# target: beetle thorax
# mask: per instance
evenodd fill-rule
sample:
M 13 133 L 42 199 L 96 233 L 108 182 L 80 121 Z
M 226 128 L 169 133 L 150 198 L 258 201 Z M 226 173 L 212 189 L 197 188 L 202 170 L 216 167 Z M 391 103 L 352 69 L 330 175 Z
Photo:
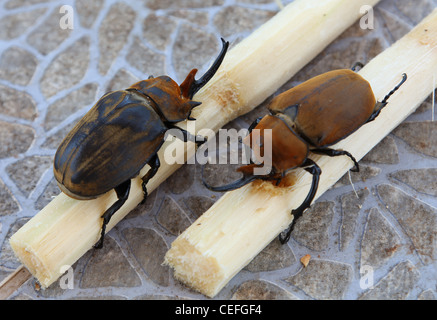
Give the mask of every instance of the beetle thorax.
M 152 78 L 140 81 L 130 87 L 129 90 L 136 90 L 149 98 L 154 102 L 154 107 L 158 114 L 162 117 L 165 122 L 170 122 L 172 123 L 186 120 L 190 113 L 193 107 L 200 104 L 182 96 L 180 88 L 178 84 L 170 78 L 166 76 L 161 76 L 156 78 Z
M 282 113 L 276 113 L 275 115 L 285 122 L 288 126 L 296 132 L 297 132 L 297 128 L 296 124 L 291 118 L 286 115 Z

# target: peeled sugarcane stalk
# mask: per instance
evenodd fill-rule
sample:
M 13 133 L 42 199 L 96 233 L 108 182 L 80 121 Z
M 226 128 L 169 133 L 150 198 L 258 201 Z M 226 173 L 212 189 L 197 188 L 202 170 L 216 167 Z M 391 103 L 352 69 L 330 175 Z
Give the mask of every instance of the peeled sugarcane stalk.
M 165 263 L 173 267 L 175 277 L 194 289 L 212 298 L 245 266 L 264 248 L 290 224 L 293 218 L 289 212 L 301 204 L 306 196 L 311 184 L 312 176 L 301 169 L 296 169 L 285 178 L 295 182 L 289 187 L 274 187 L 271 182 L 256 181 L 239 189 L 227 193 L 220 199 L 173 242 L 165 257 Z M 362 126 L 358 131 L 336 144 L 333 148 L 348 150 L 358 161 L 409 115 L 434 90 L 435 83 L 433 79 L 437 74 L 437 9 L 409 33 L 366 65 L 359 73 L 369 81 L 376 97 L 380 100 L 401 80 L 403 72 L 408 75 L 408 79 L 401 88 L 389 99 L 389 103 L 375 120 Z M 332 157 L 311 155 L 311 159 L 317 162 L 322 171 L 316 199 L 328 189 L 350 169 L 353 164 L 348 157 Z
M 231 120 L 251 110 L 270 95 L 320 52 L 349 26 L 360 17 L 360 8 L 364 5 L 375 5 L 379 0 L 327 0 L 322 2 L 318 0 L 296 0 L 289 5 L 229 52 L 218 72 L 202 90 L 193 99 L 202 102 L 201 106 L 193 110 L 192 116 L 196 119 L 194 131 L 186 122 L 178 124 L 193 133 L 203 128 L 217 130 Z M 10 243 L 16 255 L 37 279 L 43 287 L 49 286 L 61 275 L 66 266 L 70 266 L 95 244 L 99 237 L 102 213 L 117 200 L 115 193 L 111 191 L 95 200 L 80 201 L 72 199 L 62 193 L 53 200 L 42 210 L 11 237 Z M 158 154 L 161 160 L 161 167 L 156 175 L 146 187 L 150 193 L 182 164 L 186 156 L 194 153 L 194 143 L 185 145 L 179 141 L 173 141 L 177 146 L 181 146 L 185 152 L 171 164 L 164 162 L 164 151 L 170 142 L 165 143 Z M 142 201 L 141 179 L 137 178 L 132 180 L 131 192 L 125 204 L 111 219 L 106 230 L 108 231 Z M 138 176 L 142 176 L 149 170 L 147 165 Z M 172 149 L 181 149 L 172 145 Z

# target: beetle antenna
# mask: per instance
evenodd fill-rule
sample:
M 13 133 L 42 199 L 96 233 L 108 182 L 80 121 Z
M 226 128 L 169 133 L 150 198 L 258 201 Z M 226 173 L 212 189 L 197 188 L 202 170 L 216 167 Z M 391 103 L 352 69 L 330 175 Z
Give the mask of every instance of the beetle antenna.
M 381 103 L 382 104 L 384 105 L 387 104 L 387 100 L 396 92 L 407 79 L 407 74 L 405 73 L 402 74 L 403 78 L 401 82 L 393 89 L 386 95 Z
M 225 39 L 221 38 L 222 44 L 223 46 L 221 52 L 212 65 L 205 73 L 201 78 L 197 80 L 193 79 L 193 80 L 188 91 L 187 98 L 192 99 L 195 94 L 196 93 L 212 78 L 220 66 L 223 60 L 229 46 L 229 42 L 224 40 Z

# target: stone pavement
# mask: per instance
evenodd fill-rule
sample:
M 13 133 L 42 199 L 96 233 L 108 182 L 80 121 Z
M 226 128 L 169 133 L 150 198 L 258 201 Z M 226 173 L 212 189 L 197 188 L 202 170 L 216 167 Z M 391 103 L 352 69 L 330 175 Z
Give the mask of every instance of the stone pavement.
M 8 243 L 10 236 L 60 192 L 53 179 L 52 158 L 62 138 L 104 92 L 123 88 L 150 75 L 168 74 L 179 83 L 191 68 L 200 67 L 203 71 L 220 48 L 219 36 L 224 37 L 234 45 L 275 14 L 279 9 L 273 0 L 146 0 L 140 1 L 86 0 L 0 0 L 0 282 L 19 265 Z M 362 173 L 351 175 L 356 194 L 347 175 L 320 198 L 298 224 L 288 245 L 281 246 L 276 239 L 266 248 L 219 293 L 217 299 L 436 299 L 437 278 L 436 214 L 437 210 L 437 121 L 433 122 L 432 102 L 430 97 L 407 119 L 361 161 Z M 169 268 L 162 266 L 163 257 L 173 240 L 221 196 L 204 188 L 199 179 L 199 166 L 186 164 L 154 192 L 146 203 L 136 208 L 108 234 L 104 248 L 99 251 L 90 250 L 73 266 L 74 276 L 73 288 L 62 289 L 58 281 L 46 290 L 39 290 L 34 279 L 27 281 L 10 299 L 206 299 L 174 279 Z M 437 0 L 382 0 L 375 10 L 375 29 L 363 31 L 357 22 L 277 92 L 283 91 L 313 76 L 332 69 L 349 67 L 356 61 L 367 62 L 407 32 L 437 6 Z M 242 129 L 267 111 L 263 105 L 226 126 Z M 60 7 L 67 4 L 74 9 L 73 29 L 60 29 Z M 218 180 L 233 173 L 234 166 L 216 166 Z M 303 268 L 299 258 L 311 254 L 309 265 Z

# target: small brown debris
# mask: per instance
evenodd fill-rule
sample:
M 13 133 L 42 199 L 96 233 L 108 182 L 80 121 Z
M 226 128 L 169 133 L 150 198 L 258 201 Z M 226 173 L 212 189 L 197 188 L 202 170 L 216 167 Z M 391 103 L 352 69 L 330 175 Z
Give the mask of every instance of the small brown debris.
M 308 267 L 307 266 L 311 258 L 311 255 L 307 254 L 301 258 L 300 261 L 304 267 Z

